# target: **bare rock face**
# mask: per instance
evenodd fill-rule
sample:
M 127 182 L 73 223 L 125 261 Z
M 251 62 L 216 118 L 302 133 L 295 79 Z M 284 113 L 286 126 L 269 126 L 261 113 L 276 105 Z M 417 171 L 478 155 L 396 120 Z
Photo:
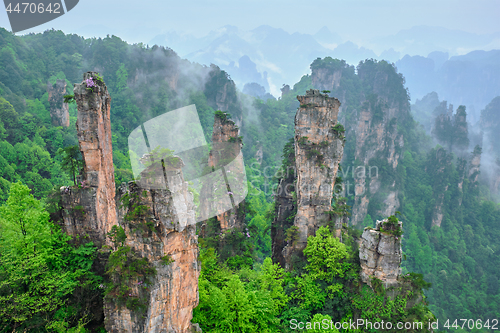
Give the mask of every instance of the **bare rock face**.
M 229 168 L 223 168 L 227 163 L 237 158 L 241 151 L 241 139 L 239 136 L 239 127 L 230 119 L 228 114 L 224 113 L 217 113 L 214 118 L 214 122 L 212 138 L 212 149 L 210 153 L 208 164 L 212 169 L 221 169 L 226 180 L 230 171 Z M 238 216 L 238 203 L 232 200 L 233 209 L 226 211 L 227 206 L 221 201 L 208 201 L 204 200 L 201 204 L 202 215 L 206 216 L 210 216 L 209 211 L 216 212 L 216 217 L 220 224 L 221 230 L 224 231 L 238 227 L 241 227 L 244 216 Z M 203 185 L 201 192 L 203 197 L 209 197 L 202 194 L 206 191 L 211 191 L 209 183 Z M 230 187 L 226 190 L 230 193 Z
M 55 85 L 52 85 L 49 81 L 47 85 L 48 99 L 50 106 L 50 112 L 53 125 L 56 126 L 69 127 L 69 108 L 68 104 L 63 102 L 66 94 L 66 81 L 58 79 Z
M 320 90 L 325 90 L 332 91 L 336 88 L 338 88 L 340 84 L 340 80 L 342 76 L 342 70 L 340 69 L 333 71 L 327 68 L 317 68 L 312 77 L 312 85 Z
M 297 208 L 296 197 L 294 201 L 293 194 L 295 190 L 296 173 L 295 166 L 295 154 L 292 146 L 286 157 L 286 165 L 284 165 L 283 175 L 276 190 L 275 199 L 275 217 L 271 225 L 272 251 L 272 258 L 274 263 L 280 263 L 281 267 L 286 267 L 286 263 L 283 251 L 287 244 L 287 239 L 286 230 L 293 226 L 294 218 Z
M 81 188 L 68 188 L 63 190 L 63 202 L 73 214 L 64 214 L 64 221 L 66 232 L 72 235 L 83 235 L 88 234 L 92 235 L 92 240 L 102 245 L 106 239 L 106 234 L 116 222 L 114 169 L 112 155 L 112 147 L 110 117 L 110 106 L 111 98 L 104 83 L 95 85 L 93 91 L 87 90 L 87 80 L 97 73 L 87 72 L 84 76 L 84 81 L 80 84 L 75 84 L 74 91 L 78 109 L 77 128 L 78 139 L 84 162 L 83 180 Z
M 92 240 L 101 251 L 96 265 L 101 272 L 106 265 L 106 253 L 115 246 L 107 236 L 114 226 L 122 226 L 127 237 L 124 245 L 130 249 L 129 256 L 138 260 L 145 260 L 156 272 L 146 286 L 137 278 L 123 281 L 130 289 L 130 300 L 141 299 L 144 306 L 138 309 L 118 301 L 115 293 L 111 292 L 104 300 L 104 320 L 107 332 L 120 333 L 126 332 L 135 333 L 186 333 L 194 330 L 191 321 L 193 308 L 198 305 L 198 278 L 200 270 L 193 198 L 181 170 L 183 163 L 177 156 L 162 165 L 162 172 L 146 168 L 143 172 L 152 173 L 159 177 L 141 177 L 149 180 L 140 184 L 146 188 L 141 188 L 134 183 L 120 188 L 119 195 L 115 198 L 114 168 L 112 161 L 110 114 L 110 96 L 104 83 L 93 72 L 86 72 L 82 83 L 75 85 L 75 97 L 78 108 L 77 128 L 79 143 L 85 165 L 80 186 L 62 188 L 63 228 L 67 233 Z M 112 283 L 120 277 L 111 276 Z
M 216 66 L 212 64 L 210 67 L 207 80 L 205 84 L 204 92 L 207 98 L 207 102 L 214 110 L 228 111 L 230 110 L 234 121 L 237 125 L 241 125 L 242 117 L 242 109 L 237 96 L 237 91 L 235 83 L 230 79 L 227 73 Z
M 117 304 L 112 298 L 108 298 L 105 303 L 106 325 L 107 332 L 120 333 L 124 332 L 137 333 L 158 333 L 165 332 L 186 333 L 192 331 L 192 311 L 198 304 L 198 279 L 201 268 L 198 258 L 198 245 L 194 217 L 194 213 L 190 216 L 186 225 L 182 224 L 173 202 L 173 193 L 169 189 L 161 190 L 144 190 L 131 181 L 128 186 L 122 185 L 117 198 L 117 203 L 122 203 L 118 211 L 118 220 L 128 236 L 125 244 L 131 248 L 138 257 L 145 258 L 157 270 L 152 282 L 145 288 L 139 281 L 135 281 L 131 284 L 133 297 L 139 295 L 142 299 L 146 299 L 147 311 L 132 310 L 122 305 Z M 176 195 L 183 195 L 189 211 L 194 212 L 192 196 L 188 191 L 188 185 L 183 178 L 180 168 L 175 171 L 177 175 L 169 178 L 170 182 L 169 187 L 176 189 Z M 144 207 L 143 212 L 138 215 L 133 212 L 138 207 Z M 129 200 L 129 205 L 123 205 L 123 201 L 126 196 Z M 169 263 L 162 260 L 165 256 L 169 258 Z
M 300 103 L 295 119 L 295 164 L 297 172 L 296 192 L 297 196 L 297 213 L 293 224 L 297 229 L 297 239 L 294 244 L 290 244 L 284 249 L 286 258 L 290 258 L 292 252 L 301 251 L 306 247 L 308 236 L 315 235 L 317 229 L 330 221 L 331 204 L 338 168 L 343 155 L 344 140 L 342 132 L 334 128 L 337 123 L 337 119 L 340 103 L 336 98 L 332 98 L 325 94 L 321 94 L 318 90 L 308 90 L 305 96 L 296 96 Z
M 77 123 L 76 123 L 78 139 L 80 148 L 84 162 L 84 169 L 83 178 L 87 185 L 96 188 L 96 213 L 99 218 L 98 220 L 97 229 L 104 233 L 108 232 L 112 225 L 116 225 L 115 200 L 115 187 L 110 116 L 110 110 L 111 98 L 104 83 L 98 84 L 95 78 L 97 73 L 89 72 L 84 74 L 84 81 L 80 84 L 75 84 L 74 92 L 78 110 Z M 95 83 L 93 91 L 88 89 L 86 80 L 92 78 Z
M 285 85 L 280 89 L 281 91 L 281 98 L 282 98 L 289 93 L 291 89 L 289 85 Z
M 346 134 L 349 138 L 346 151 L 344 155 L 342 177 L 347 178 L 345 185 L 345 197 L 355 196 L 350 221 L 354 225 L 361 223 L 367 215 L 371 198 L 375 197 L 384 204 L 376 213 L 382 215 L 392 215 L 400 204 L 398 184 L 386 182 L 383 178 L 387 176 L 378 174 L 380 164 L 386 162 L 392 168 L 391 173 L 396 171 L 401 159 L 404 142 L 403 134 L 398 131 L 398 124 L 410 119 L 410 107 L 402 81 L 396 70 L 386 63 L 367 60 L 359 64 L 356 74 L 354 67 L 348 65 L 343 61 L 325 58 L 315 60 L 311 66 L 311 77 L 312 85 L 317 89 L 330 91 L 337 96 L 343 105 L 339 110 L 339 120 L 345 126 Z M 356 88 L 346 82 L 357 82 L 361 88 Z M 349 161 L 356 161 L 356 165 L 352 165 Z
M 371 285 L 371 278 L 374 277 L 382 281 L 386 287 L 399 285 L 398 278 L 401 274 L 401 270 L 400 266 L 402 258 L 401 237 L 395 236 L 388 232 L 381 231 L 381 227 L 389 220 L 376 221 L 376 229 L 366 228 L 361 237 L 359 248 L 359 255 L 361 266 L 361 278 L 363 282 Z M 402 229 L 402 223 L 400 220 L 398 227 Z
M 391 168 L 396 169 L 401 158 L 401 150 L 404 144 L 403 136 L 399 134 L 395 122 L 393 126 L 388 125 L 390 119 L 393 119 L 397 111 L 397 107 L 390 107 L 382 102 L 378 101 L 374 103 L 366 102 L 363 106 L 359 113 L 359 119 L 355 125 L 355 131 L 356 139 L 354 156 L 356 160 L 361 161 L 364 167 L 353 171 L 356 175 L 354 192 L 355 196 L 355 203 L 352 210 L 351 222 L 355 225 L 363 221 L 367 213 L 370 194 L 376 194 L 381 186 L 381 180 L 378 175 L 378 168 L 374 167 L 370 165 L 370 160 L 384 153 L 383 154 Z M 383 200 L 384 206 L 379 214 L 386 216 L 392 215 L 398 209 L 399 205 L 398 193 L 395 184 L 389 184 L 387 196 Z M 380 120 L 373 116 L 381 107 L 384 111 L 384 115 Z

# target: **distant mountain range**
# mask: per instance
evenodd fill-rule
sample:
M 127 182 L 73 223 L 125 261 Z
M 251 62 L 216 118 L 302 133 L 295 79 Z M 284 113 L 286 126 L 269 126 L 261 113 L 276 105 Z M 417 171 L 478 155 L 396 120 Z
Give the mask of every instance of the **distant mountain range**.
M 439 27 L 419 26 L 400 31 L 394 35 L 377 38 L 366 42 L 362 46 L 342 39 L 338 34 L 323 26 L 315 35 L 288 32 L 266 25 L 247 31 L 228 25 L 200 37 L 173 32 L 157 35 L 148 43 L 170 47 L 182 57 L 206 65 L 213 63 L 228 72 L 241 91 L 246 83 L 256 82 L 277 98 L 280 94 L 280 88 L 285 84 L 293 84 L 299 81 L 302 76 L 310 72 L 309 66 L 316 58 L 328 56 L 346 60 L 348 64 L 357 65 L 361 60 L 372 58 L 396 63 L 399 71 L 404 75 L 413 100 L 433 91 L 451 103 L 462 104 L 479 111 L 500 91 L 499 77 L 500 57 L 497 51 L 468 51 L 500 49 L 500 32 L 495 34 L 481 35 Z

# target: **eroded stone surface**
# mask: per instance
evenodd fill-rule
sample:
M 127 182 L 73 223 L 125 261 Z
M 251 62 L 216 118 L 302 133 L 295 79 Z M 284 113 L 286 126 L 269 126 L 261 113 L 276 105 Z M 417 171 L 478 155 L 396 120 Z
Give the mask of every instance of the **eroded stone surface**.
M 215 115 L 212 138 L 212 149 L 210 153 L 208 165 L 215 170 L 219 170 L 225 174 L 221 175 L 226 179 L 229 177 L 239 177 L 239 175 L 244 174 L 244 167 L 242 163 L 238 163 L 241 155 L 241 141 L 239 137 L 239 129 L 235 122 L 228 118 L 230 116 L 226 114 L 224 116 L 220 115 Z M 229 211 L 228 206 L 226 201 L 218 200 L 204 200 L 200 202 L 202 215 L 207 216 L 211 216 L 215 215 L 223 232 L 227 230 L 242 226 L 244 216 L 238 216 L 238 202 L 237 198 L 239 189 L 223 188 L 220 195 L 227 196 L 227 200 L 232 199 L 227 195 L 234 192 Z M 215 190 L 210 186 L 225 187 L 226 185 L 225 181 L 220 184 L 211 185 L 211 182 L 204 183 L 201 192 L 201 198 L 207 198 L 211 197 L 209 193 Z M 232 167 L 228 166 L 228 162 L 236 160 L 232 165 Z M 233 180 L 230 184 L 235 185 Z M 209 212 L 215 212 L 211 215 Z
M 79 144 L 85 164 L 81 187 L 61 188 L 64 224 L 63 229 L 72 236 L 89 237 L 99 249 L 105 244 L 111 246 L 106 234 L 115 224 L 123 227 L 127 234 L 126 245 L 130 247 L 137 257 L 146 258 L 155 267 L 157 272 L 151 285 L 146 289 L 139 290 L 138 281 L 131 281 L 134 295 L 143 294 L 148 301 L 147 313 L 141 313 L 116 304 L 112 298 L 106 298 L 104 306 L 105 324 L 108 332 L 119 333 L 186 333 L 192 331 L 192 309 L 198 305 L 198 278 L 201 266 L 198 261 L 198 250 L 193 199 L 181 172 L 182 160 L 172 159 L 173 163 L 166 163 L 160 172 L 155 173 L 156 177 L 144 177 L 155 183 L 145 185 L 162 185 L 162 189 L 143 189 L 133 183 L 120 188 L 118 197 L 115 198 L 114 168 L 112 161 L 110 114 L 110 98 L 105 84 L 99 84 L 91 91 L 87 89 L 86 78 L 95 77 L 95 73 L 89 72 L 84 74 L 84 82 L 75 86 L 75 97 L 78 108 L 77 128 Z M 145 212 L 137 216 L 128 214 L 135 207 L 123 204 L 122 200 L 125 195 L 135 199 L 135 204 L 146 208 Z M 104 271 L 105 259 L 101 255 L 96 263 L 99 270 Z M 174 262 L 164 266 L 162 258 L 168 255 Z M 148 168 L 142 172 L 152 172 Z
M 74 92 L 78 110 L 78 115 L 76 124 L 79 146 L 84 162 L 84 168 L 82 176 L 82 188 L 71 188 L 63 190 L 63 202 L 70 214 L 64 214 L 65 231 L 72 235 L 83 235 L 90 234 L 98 246 L 106 242 L 106 234 L 116 222 L 114 168 L 113 164 L 110 116 L 110 106 L 111 98 L 104 84 L 95 86 L 93 93 L 87 89 L 86 80 L 96 74 L 88 71 L 84 76 L 84 81 L 80 84 L 75 84 Z
M 289 259 L 293 252 L 301 252 L 306 246 L 308 236 L 314 235 L 319 227 L 326 225 L 330 218 L 331 204 L 339 163 L 342 158 L 344 145 L 343 133 L 335 130 L 340 103 L 336 98 L 332 98 L 325 94 L 321 94 L 318 90 L 308 90 L 305 96 L 296 96 L 300 103 L 295 119 L 295 164 L 297 175 L 296 187 L 297 201 L 297 213 L 293 224 L 298 230 L 298 238 L 294 245 L 290 244 L 284 249 L 285 258 Z
M 125 244 L 130 246 L 137 255 L 144 257 L 156 268 L 157 273 L 151 286 L 145 291 L 139 291 L 139 286 L 132 284 L 133 294 L 145 293 L 149 300 L 147 313 L 142 314 L 117 305 L 112 300 L 108 300 L 105 305 L 106 321 L 106 328 L 108 332 L 153 333 L 170 332 L 181 333 L 191 332 L 192 311 L 198 304 L 198 279 L 201 268 L 198 258 L 198 245 L 193 214 L 185 227 L 179 225 L 179 218 L 173 203 L 173 193 L 169 190 L 145 190 L 130 182 L 129 186 L 122 185 L 119 191 L 117 202 L 126 195 L 139 198 L 134 204 L 146 206 L 148 210 L 145 214 L 130 221 L 125 218 L 126 214 L 130 212 L 130 207 L 122 207 L 118 209 L 118 219 L 128 236 Z M 189 210 L 194 211 L 192 196 L 188 189 L 188 184 L 183 180 L 181 171 L 178 178 L 168 178 L 177 184 L 170 185 L 179 189 L 175 195 L 184 195 Z M 166 254 L 174 261 L 168 265 L 164 265 L 161 259 Z M 145 226 L 146 221 L 154 221 L 154 231 Z
M 394 286 L 398 284 L 398 278 L 401 274 L 401 270 L 400 266 L 402 258 L 401 237 L 395 236 L 387 232 L 381 231 L 381 225 L 387 221 L 387 219 L 381 221 L 377 221 L 375 229 L 370 228 L 366 228 L 361 236 L 359 248 L 359 255 L 361 266 L 361 278 L 363 282 L 371 285 L 371 277 L 379 278 L 384 283 L 386 287 L 390 286 Z M 402 228 L 402 222 L 399 222 L 399 227 Z

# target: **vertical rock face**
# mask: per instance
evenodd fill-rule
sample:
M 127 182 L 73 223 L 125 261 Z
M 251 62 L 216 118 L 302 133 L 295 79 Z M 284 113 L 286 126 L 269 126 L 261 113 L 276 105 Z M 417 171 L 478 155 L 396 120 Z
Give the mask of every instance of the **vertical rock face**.
M 447 153 L 445 149 L 441 147 L 436 150 L 432 160 L 432 167 L 425 170 L 437 178 L 435 179 L 442 179 L 450 171 L 451 163 L 451 155 Z M 440 227 L 444 216 L 443 212 L 443 208 L 445 192 L 448 190 L 448 185 L 443 182 L 443 184 L 439 183 L 434 184 L 433 188 L 435 201 L 436 202 L 432 214 L 432 221 L 431 225 L 434 226 Z M 457 186 L 461 184 L 458 182 Z
M 50 104 L 50 112 L 53 125 L 56 126 L 69 127 L 69 108 L 68 104 L 63 102 L 66 94 L 66 81 L 58 79 L 55 85 L 52 85 L 50 82 L 47 84 L 48 100 Z
M 186 333 L 192 330 L 191 320 L 193 308 L 198 305 L 198 277 L 200 271 L 193 199 L 181 170 L 183 163 L 179 158 L 173 158 L 162 164 L 162 171 L 151 176 L 153 164 L 142 172 L 149 173 L 143 177 L 153 183 L 144 182 L 140 185 L 149 188 L 141 188 L 134 183 L 120 188 L 119 195 L 115 198 L 114 170 L 112 159 L 110 116 L 110 97 L 104 83 L 92 72 L 84 73 L 84 82 L 75 86 L 75 97 L 78 108 L 77 130 L 79 143 L 85 165 L 80 188 L 67 187 L 62 189 L 62 199 L 64 226 L 65 231 L 73 236 L 88 237 L 105 253 L 112 245 L 106 234 L 115 226 L 123 227 L 127 237 L 124 245 L 130 249 L 130 257 L 139 260 L 145 260 L 157 271 L 146 286 L 137 278 L 122 281 L 131 291 L 129 295 L 131 300 L 142 299 L 146 309 L 138 309 L 119 303 L 112 291 L 105 299 L 104 306 L 105 324 L 107 332 L 120 333 L 126 332 L 135 333 Z M 107 261 L 101 256 L 96 264 L 102 272 Z M 160 183 L 164 188 L 158 189 Z
M 314 75 L 312 77 L 312 85 L 320 90 L 325 90 L 332 91 L 336 88 L 338 88 L 340 84 L 340 80 L 342 76 L 342 69 L 336 70 L 331 70 L 327 68 L 319 68 L 314 71 Z
M 78 140 L 84 163 L 83 179 L 90 188 L 96 188 L 96 206 L 97 223 L 95 227 L 102 233 L 108 232 L 112 226 L 116 224 L 114 167 L 113 162 L 110 115 L 110 110 L 111 98 L 104 83 L 100 84 L 96 82 L 96 73 L 88 72 L 84 74 L 84 81 L 80 84 L 75 84 L 74 93 L 78 109 L 77 124 L 76 122 Z M 87 80 L 91 80 L 96 83 L 92 90 L 87 89 Z
M 382 156 L 388 163 L 391 168 L 395 170 L 397 168 L 401 155 L 400 151 L 404 144 L 403 136 L 398 133 L 396 123 L 390 124 L 390 119 L 393 119 L 398 109 L 394 106 L 390 106 L 382 100 L 372 100 L 364 103 L 359 113 L 359 119 L 355 125 L 354 130 L 356 137 L 355 149 L 354 154 L 355 159 L 362 163 L 362 169 L 354 171 L 357 176 L 358 172 L 363 174 L 354 178 L 355 184 L 354 190 L 355 198 L 355 203 L 352 210 L 352 215 L 351 222 L 355 225 L 361 222 L 367 214 L 370 194 L 374 194 L 378 192 L 381 187 L 381 180 L 378 175 L 378 167 L 370 165 L 370 161 L 375 158 Z M 388 192 L 386 196 L 383 200 L 384 205 L 379 215 L 386 216 L 393 215 L 399 206 L 398 192 L 396 188 L 396 184 L 388 184 Z
M 65 214 L 64 218 L 65 228 L 70 235 L 78 235 L 91 234 L 93 240 L 100 244 L 106 241 L 106 234 L 116 222 L 114 169 L 112 155 L 112 147 L 110 117 L 110 106 L 111 98 L 104 83 L 95 85 L 92 91 L 87 89 L 87 80 L 97 73 L 87 72 L 84 76 L 84 81 L 80 84 L 75 84 L 74 91 L 78 109 L 77 130 L 80 150 L 84 159 L 83 182 L 83 188 L 65 189 L 63 193 L 63 200 L 72 214 Z
M 398 125 L 411 119 L 410 106 L 402 77 L 393 66 L 384 61 L 367 60 L 357 65 L 357 70 L 343 61 L 327 57 L 323 59 L 316 59 L 311 65 L 311 82 L 316 89 L 331 91 L 344 104 L 339 109 L 339 121 L 345 125 L 347 141 L 343 162 L 342 178 L 344 176 L 346 197 L 354 196 L 350 221 L 355 225 L 361 223 L 369 211 L 372 216 L 377 215 L 383 216 L 392 215 L 400 204 L 398 184 L 385 180 L 395 173 L 401 159 L 404 140 L 402 133 L 398 131 Z M 381 166 L 388 164 L 389 168 L 382 170 Z
M 289 85 L 285 85 L 280 89 L 281 91 L 281 98 L 282 98 L 289 93 L 291 89 Z
M 272 258 L 274 263 L 280 263 L 281 267 L 286 267 L 286 263 L 283 251 L 287 243 L 287 238 L 286 231 L 293 225 L 295 214 L 297 209 L 296 197 L 294 201 L 293 193 L 295 192 L 296 171 L 295 168 L 295 156 L 293 144 L 288 143 L 285 147 L 285 152 L 288 147 L 286 159 L 283 168 L 283 175 L 276 190 L 275 201 L 275 216 L 271 226 L 272 250 Z
M 387 219 L 382 221 L 377 221 L 375 230 L 370 228 L 365 229 L 361 237 L 359 249 L 359 255 L 361 267 L 361 278 L 363 282 L 371 285 L 371 278 L 374 277 L 382 281 L 386 287 L 390 286 L 394 286 L 398 284 L 398 278 L 401 274 L 401 270 L 400 266 L 402 258 L 401 237 L 395 236 L 389 232 L 385 232 L 381 230 L 388 221 Z M 402 228 L 402 222 L 399 220 L 397 228 Z
M 224 113 L 217 113 L 214 118 L 214 122 L 212 140 L 212 149 L 209 158 L 208 165 L 215 170 L 221 168 L 224 173 L 224 177 L 227 179 L 231 172 L 230 168 L 224 168 L 227 163 L 235 159 L 241 153 L 241 140 L 239 136 L 239 127 Z M 216 212 L 217 219 L 223 232 L 241 226 L 243 216 L 239 216 L 238 212 L 237 203 L 232 202 L 233 206 L 232 210 L 226 211 L 227 206 L 221 201 L 208 201 L 204 200 L 201 204 L 202 215 L 207 216 L 214 215 L 207 212 L 211 211 Z M 209 197 L 203 194 L 206 191 L 211 191 L 209 183 L 202 185 L 202 197 Z M 230 193 L 230 187 L 226 190 Z
M 198 304 L 198 279 L 201 267 L 198 261 L 198 245 L 195 227 L 194 214 L 189 217 L 186 225 L 180 222 L 179 215 L 175 208 L 171 189 L 175 189 L 176 195 L 183 195 L 188 211 L 194 212 L 192 196 L 188 191 L 188 184 L 184 180 L 180 168 L 167 170 L 170 174 L 169 189 L 161 190 L 146 190 L 139 187 L 134 183 L 130 183 L 128 187 L 123 185 L 119 190 L 117 203 L 123 202 L 123 198 L 133 198 L 129 205 L 122 205 L 118 210 L 118 220 L 128 236 L 126 243 L 138 257 L 147 258 L 156 270 L 152 283 L 144 290 L 142 285 L 138 285 L 139 281 L 135 281 L 131 284 L 133 296 L 138 295 L 146 299 L 147 310 L 143 312 L 132 310 L 118 304 L 112 299 L 108 299 L 105 305 L 106 323 L 107 332 L 118 333 L 126 332 L 135 333 L 152 333 L 171 332 L 180 333 L 191 332 L 192 311 Z M 144 211 L 138 216 L 133 213 L 136 207 L 143 207 Z M 166 263 L 162 260 L 166 255 L 172 263 Z
M 331 204 L 338 167 L 343 155 L 344 142 L 342 133 L 334 127 L 337 123 L 337 119 L 340 103 L 336 98 L 331 98 L 317 90 L 308 90 L 305 96 L 297 96 L 300 103 L 295 119 L 295 165 L 297 173 L 296 191 L 297 197 L 297 213 L 293 224 L 297 229 L 296 241 L 285 248 L 285 256 L 288 260 L 293 252 L 303 250 L 307 243 L 307 237 L 315 234 L 319 227 L 327 224 L 330 219 Z
M 216 66 L 212 64 L 210 68 L 210 72 L 208 74 L 208 78 L 205 84 L 204 91 L 205 95 L 207 98 L 207 103 L 216 110 L 226 111 L 231 110 L 231 113 L 236 124 L 241 125 L 242 117 L 242 109 L 238 100 L 236 87 L 235 83 L 231 80 L 226 72 L 221 70 Z

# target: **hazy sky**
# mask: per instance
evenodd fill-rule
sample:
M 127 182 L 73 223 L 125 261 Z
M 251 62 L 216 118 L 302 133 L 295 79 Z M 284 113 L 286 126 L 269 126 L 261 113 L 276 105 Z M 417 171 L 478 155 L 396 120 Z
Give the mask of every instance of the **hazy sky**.
M 39 27 L 19 33 L 38 32 L 53 28 L 62 30 L 66 33 L 76 33 L 88 37 L 114 34 L 129 42 L 147 42 L 156 35 L 166 31 L 188 32 L 200 37 L 210 31 L 225 25 L 234 25 L 244 30 L 249 30 L 264 24 L 283 29 L 288 32 L 315 33 L 323 26 L 327 26 L 332 32 L 336 32 L 344 39 L 360 43 L 372 37 L 390 35 L 417 25 L 439 26 L 447 28 L 482 34 L 500 31 L 500 0 L 380 0 L 346 0 L 342 1 L 326 0 L 307 1 L 289 0 L 254 0 L 250 1 L 216 0 L 167 1 L 163 0 L 142 1 L 120 0 L 81 0 L 76 7 L 65 15 Z M 5 9 L 0 9 L 0 26 L 10 30 Z

